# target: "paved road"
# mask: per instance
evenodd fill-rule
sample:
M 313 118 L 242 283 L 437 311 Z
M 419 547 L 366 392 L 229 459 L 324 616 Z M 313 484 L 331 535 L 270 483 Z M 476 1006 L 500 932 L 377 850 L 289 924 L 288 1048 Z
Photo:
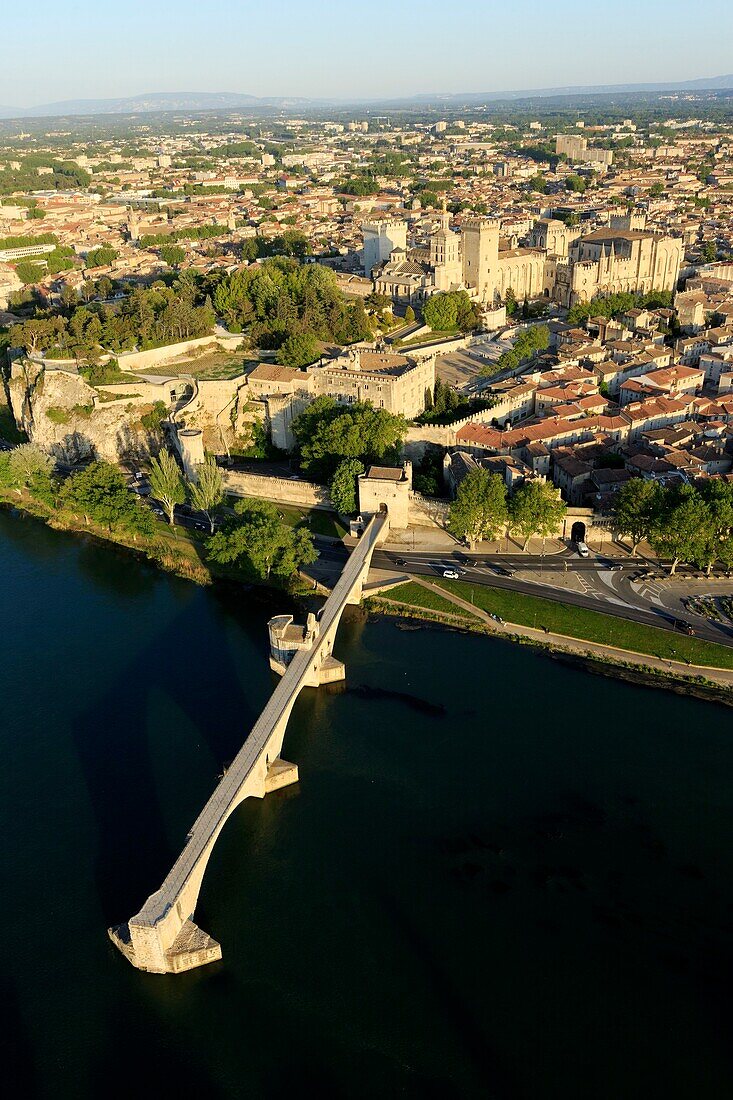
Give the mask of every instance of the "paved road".
M 550 558 L 537 555 L 493 555 L 489 558 L 482 555 L 443 555 L 375 550 L 372 560 L 372 568 L 437 578 L 445 568 L 459 569 L 463 580 L 473 584 L 514 591 L 600 612 L 623 619 L 676 632 L 674 622 L 677 617 L 673 610 L 654 604 L 630 586 L 629 574 L 649 565 L 645 559 L 631 558 L 621 560 L 596 557 L 581 559 L 569 552 Z M 595 594 L 589 594 L 551 587 L 552 574 L 565 573 L 564 561 L 572 569 L 590 580 Z M 733 647 L 733 626 L 703 621 L 696 623 L 696 636 Z M 332 544 L 319 543 L 319 561 L 333 562 L 335 567 L 342 565 L 348 553 L 344 547 Z M 548 573 L 547 583 L 536 582 L 515 576 L 503 576 L 495 571 L 495 566 L 510 569 Z M 623 568 L 613 572 L 609 567 L 610 562 Z

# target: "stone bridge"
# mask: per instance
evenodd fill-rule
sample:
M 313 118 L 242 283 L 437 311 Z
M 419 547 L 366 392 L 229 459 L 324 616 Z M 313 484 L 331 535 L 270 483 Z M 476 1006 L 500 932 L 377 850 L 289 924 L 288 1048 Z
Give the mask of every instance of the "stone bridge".
M 333 643 L 345 606 L 359 603 L 374 549 L 389 523 L 386 510 L 373 516 L 318 617 L 310 617 L 305 631 L 292 627 L 290 617 L 280 616 L 269 625 L 273 645 L 272 666 L 284 674 L 237 755 L 193 825 L 184 848 L 160 888 L 149 896 L 139 912 L 126 924 L 109 930 L 110 938 L 134 966 L 154 973 L 179 973 L 221 958 L 221 946 L 192 921 L 207 864 L 217 839 L 231 814 L 248 797 L 262 798 L 266 794 L 298 780 L 297 766 L 280 759 L 283 741 L 290 714 L 302 688 L 343 677 L 343 666 L 332 657 Z

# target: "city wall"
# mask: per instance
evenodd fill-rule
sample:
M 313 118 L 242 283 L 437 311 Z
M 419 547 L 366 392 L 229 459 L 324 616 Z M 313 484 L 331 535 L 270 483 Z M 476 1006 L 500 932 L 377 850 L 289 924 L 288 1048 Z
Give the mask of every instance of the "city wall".
M 312 507 L 332 508 L 331 501 L 327 487 L 299 479 L 294 480 L 243 471 L 229 470 L 223 472 L 226 491 L 238 496 L 262 498 L 281 503 L 286 503 Z

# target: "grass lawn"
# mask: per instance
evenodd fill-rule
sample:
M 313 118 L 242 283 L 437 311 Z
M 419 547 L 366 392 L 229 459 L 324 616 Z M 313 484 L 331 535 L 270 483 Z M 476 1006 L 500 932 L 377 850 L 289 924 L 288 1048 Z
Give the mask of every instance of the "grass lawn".
M 310 509 L 306 506 L 273 502 L 285 522 L 292 527 L 304 524 L 315 534 L 341 539 L 348 532 L 337 513 L 323 509 Z M 252 500 L 260 498 L 245 498 L 229 494 L 225 502 L 228 507 L 233 507 L 237 500 Z
M 542 629 L 546 627 L 551 632 L 670 660 L 687 661 L 693 664 L 729 669 L 733 669 L 733 648 L 649 626 L 563 603 L 501 589 L 495 589 L 460 581 L 441 580 L 436 582 L 440 587 L 474 603 L 483 610 L 499 615 L 509 623 Z
M 134 374 L 145 375 L 153 374 L 165 376 L 170 375 L 190 375 L 202 379 L 232 379 L 242 374 L 248 361 L 244 353 L 229 353 L 222 350 L 217 350 L 187 359 L 178 359 L 158 366 L 136 370 Z M 131 375 L 127 373 L 126 380 L 130 379 Z
M 442 340 L 452 339 L 462 335 L 459 329 L 453 330 L 437 330 L 404 340 L 398 340 L 394 341 L 394 346 L 404 348 L 417 347 L 423 344 L 435 342 Z
M 408 582 L 387 590 L 378 597 L 387 600 L 395 600 L 408 605 L 461 617 L 468 620 L 473 617 L 466 611 L 445 599 L 436 592 L 430 591 L 415 582 Z
M 344 535 L 348 534 L 348 528 L 346 528 L 337 513 L 320 509 L 313 509 L 310 513 L 310 530 L 316 534 L 341 539 Z

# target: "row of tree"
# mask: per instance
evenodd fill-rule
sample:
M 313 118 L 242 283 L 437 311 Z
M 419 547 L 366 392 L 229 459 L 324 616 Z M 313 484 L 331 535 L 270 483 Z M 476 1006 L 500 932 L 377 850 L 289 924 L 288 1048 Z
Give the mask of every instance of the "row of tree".
M 11 327 L 11 342 L 13 346 L 22 347 L 30 354 L 37 352 L 51 353 L 51 357 L 73 358 L 95 362 L 103 350 L 120 352 L 136 348 L 144 349 L 210 334 L 216 318 L 210 300 L 203 297 L 195 277 L 184 272 L 171 287 L 159 282 L 149 288 L 137 287 L 119 302 L 80 304 L 69 296 L 65 314 L 49 314 L 35 317 Z
M 634 552 L 642 541 L 647 541 L 657 555 L 671 560 L 671 575 L 681 562 L 691 563 L 710 572 L 717 561 L 727 568 L 733 567 L 733 485 L 720 479 L 710 479 L 697 487 L 685 484 L 666 487 L 655 481 L 632 479 L 622 486 L 614 498 L 613 519 L 615 532 L 620 536 L 630 538 Z
M 550 340 L 549 328 L 545 325 L 534 325 L 520 332 L 512 348 L 508 351 L 503 353 L 495 363 L 489 364 L 483 368 L 480 373 L 486 375 L 491 375 L 506 370 L 513 370 L 526 360 L 530 359 L 536 351 L 542 351 L 548 348 Z
M 303 526 L 293 527 L 285 522 L 276 505 L 266 501 L 248 499 L 237 501 L 218 531 L 214 534 L 215 516 L 224 498 L 224 486 L 221 471 L 212 457 L 198 467 L 195 483 L 185 479 L 174 457 L 164 450 L 151 464 L 150 482 L 151 493 L 166 509 L 170 523 L 173 523 L 175 506 L 189 500 L 194 508 L 207 516 L 212 534 L 207 545 L 207 557 L 214 563 L 237 566 L 253 578 L 265 580 L 277 579 L 284 582 L 293 577 L 301 567 L 315 560 L 316 554 L 310 532 Z
M 470 399 L 460 395 L 456 389 L 437 378 L 433 389 L 427 388 L 425 392 L 425 411 L 417 418 L 419 423 L 446 425 L 468 416 L 485 410 L 491 407 L 491 402 L 475 398 Z
M 550 537 L 556 534 L 566 511 L 566 506 L 551 483 L 527 480 L 509 499 L 504 479 L 499 475 L 479 467 L 466 475 L 460 483 L 455 500 L 451 503 L 448 528 L 457 538 L 465 540 L 471 548 L 479 541 L 494 541 L 510 530 L 522 537 L 524 550 L 532 537 Z
M 618 317 L 634 308 L 670 308 L 672 304 L 672 292 L 661 290 L 653 290 L 646 294 L 619 293 L 595 298 L 588 302 L 578 303 L 570 308 L 568 315 L 568 322 L 572 325 L 577 325 L 591 317 L 604 317 L 609 318 Z
M 222 473 L 212 457 L 198 467 L 196 481 L 189 481 L 182 472 L 175 458 L 165 449 L 151 463 L 150 478 L 151 494 L 164 508 L 170 524 L 174 523 L 175 507 L 188 501 L 208 519 L 211 533 L 206 549 L 207 557 L 217 564 L 236 565 L 251 579 L 288 581 L 302 566 L 314 561 L 316 556 L 311 535 L 305 527 L 292 527 L 284 521 L 276 506 L 268 502 L 255 500 L 240 500 L 214 534 L 216 515 L 225 499 Z M 154 514 L 128 487 L 118 466 L 97 460 L 63 480 L 54 475 L 54 461 L 34 443 L 27 443 L 0 454 L 0 487 L 14 490 L 21 498 L 24 491 L 50 508 L 77 516 L 87 524 L 99 525 L 111 533 L 147 538 L 155 534 Z

